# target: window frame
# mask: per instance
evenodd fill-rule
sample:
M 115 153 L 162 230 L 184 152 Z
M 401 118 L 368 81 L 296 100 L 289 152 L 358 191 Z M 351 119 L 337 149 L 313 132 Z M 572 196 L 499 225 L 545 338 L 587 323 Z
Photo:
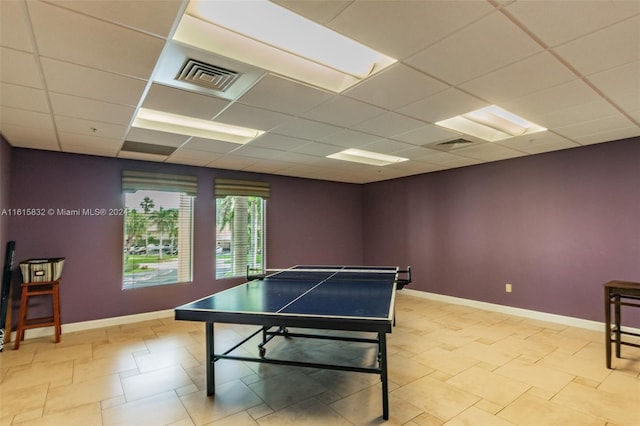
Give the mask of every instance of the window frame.
M 193 282 L 194 240 L 194 222 L 197 185 L 197 177 L 193 176 L 166 174 L 124 170 L 122 174 L 122 192 L 125 214 L 123 218 L 122 286 L 122 290 L 130 290 L 142 288 L 189 283 Z M 141 241 L 140 230 L 129 233 L 130 208 L 126 203 L 128 197 L 132 197 L 136 194 L 136 201 L 144 200 L 138 204 L 143 211 L 138 213 L 138 205 L 132 208 L 141 216 L 145 235 L 144 246 L 131 254 L 132 241 L 128 241 L 133 237 Z M 164 256 L 173 254 L 175 250 L 175 280 L 171 267 L 170 280 L 158 279 L 160 268 L 150 268 L 155 270 L 144 277 L 146 281 L 133 278 L 134 271 L 138 269 L 142 272 L 150 265 L 163 263 Z M 149 256 L 150 246 L 154 251 L 157 246 L 157 258 L 131 260 L 130 256 Z M 153 201 L 148 195 L 158 196 L 161 200 L 158 205 L 142 206 L 143 202 Z M 149 242 L 150 229 L 154 234 L 153 239 L 159 234 L 158 242 L 162 245 L 152 246 Z M 169 208 L 162 199 L 163 195 L 172 198 L 173 206 Z M 154 213 L 156 224 L 152 226 L 149 222 L 150 214 Z M 135 260 L 144 260 L 144 266 L 139 267 Z M 165 251 L 166 240 L 171 240 L 167 251 Z M 157 274 L 154 280 L 153 273 Z M 160 224 L 160 230 L 156 229 Z
M 231 232 L 228 249 L 220 243 L 224 242 L 220 237 L 225 228 L 221 229 L 219 200 L 228 199 L 225 197 L 252 197 L 260 200 L 260 223 L 251 230 L 251 234 L 247 236 L 245 246 L 250 251 L 252 247 L 254 238 L 259 238 L 259 242 L 253 249 L 253 256 L 262 256 L 258 271 L 264 271 L 266 267 L 267 232 L 266 228 L 267 202 L 270 196 L 270 187 L 268 183 L 264 182 L 228 179 L 216 179 L 215 188 L 216 209 L 215 216 L 215 238 L 216 242 L 215 253 L 215 279 L 231 279 L 246 276 L 249 267 L 254 272 L 257 265 L 250 265 L 250 252 L 247 253 L 247 259 L 236 262 L 237 249 L 243 246 L 242 242 L 234 242 L 233 225 L 225 232 Z M 222 254 L 226 249 L 231 254 L 230 271 L 226 271 L 221 260 Z M 248 220 L 250 212 L 250 200 L 247 200 L 246 209 L 247 219 L 246 226 L 248 230 L 251 224 Z M 238 200 L 233 200 L 233 208 L 235 209 Z M 261 235 L 255 235 L 254 231 L 261 232 Z M 223 226 L 228 227 L 230 219 Z M 235 211 L 232 216 L 236 218 Z M 236 251 L 231 250 L 236 246 Z

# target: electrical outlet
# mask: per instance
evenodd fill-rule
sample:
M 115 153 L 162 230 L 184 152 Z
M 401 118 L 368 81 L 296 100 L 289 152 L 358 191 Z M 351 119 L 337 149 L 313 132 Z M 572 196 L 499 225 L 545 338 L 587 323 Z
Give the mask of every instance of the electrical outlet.
M 507 293 L 511 293 L 512 291 L 512 284 L 508 283 L 505 286 L 505 290 Z

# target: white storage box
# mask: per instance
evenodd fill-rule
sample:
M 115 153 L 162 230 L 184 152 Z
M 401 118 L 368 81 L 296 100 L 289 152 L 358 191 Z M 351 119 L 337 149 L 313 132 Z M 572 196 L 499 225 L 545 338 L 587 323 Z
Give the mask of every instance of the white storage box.
M 23 282 L 27 283 L 32 282 L 42 282 L 55 281 L 60 278 L 65 259 L 66 258 L 48 258 L 46 259 L 30 259 L 20 262 L 20 267 L 23 278 Z

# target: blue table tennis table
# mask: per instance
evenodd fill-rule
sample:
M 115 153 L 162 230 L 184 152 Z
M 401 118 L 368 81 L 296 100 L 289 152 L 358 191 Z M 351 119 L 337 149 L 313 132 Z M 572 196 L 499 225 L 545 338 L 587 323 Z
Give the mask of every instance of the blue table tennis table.
M 201 321 L 206 323 L 206 349 L 207 393 L 212 396 L 215 392 L 215 361 L 223 359 L 378 374 L 382 383 L 383 419 L 389 419 L 386 334 L 391 333 L 394 322 L 394 312 L 396 288 L 399 282 L 403 285 L 408 281 L 397 279 L 400 272 L 397 267 L 342 266 L 319 266 L 300 265 L 257 277 L 237 286 L 175 308 L 175 320 Z M 375 344 L 378 348 L 378 367 L 315 363 L 298 360 L 275 359 L 267 356 L 265 345 L 276 336 L 326 339 Z M 261 326 L 257 331 L 231 348 L 221 353 L 214 353 L 214 324 L 216 323 L 249 324 Z M 377 333 L 375 338 L 295 333 L 289 331 L 287 327 L 298 328 Z M 232 355 L 233 351 L 262 332 L 262 342 L 258 345 L 259 357 Z

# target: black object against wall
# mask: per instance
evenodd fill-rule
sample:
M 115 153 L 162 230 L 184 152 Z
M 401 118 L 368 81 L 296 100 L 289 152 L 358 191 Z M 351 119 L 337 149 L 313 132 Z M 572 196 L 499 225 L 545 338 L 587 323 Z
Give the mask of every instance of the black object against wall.
M 7 332 L 6 328 L 7 316 L 10 301 L 9 301 L 12 271 L 14 262 L 15 245 L 15 241 L 9 241 L 7 243 L 5 255 L 1 292 L 0 311 L 0 351 L 3 350 L 5 342 L 5 333 L 11 333 L 11 323 Z

